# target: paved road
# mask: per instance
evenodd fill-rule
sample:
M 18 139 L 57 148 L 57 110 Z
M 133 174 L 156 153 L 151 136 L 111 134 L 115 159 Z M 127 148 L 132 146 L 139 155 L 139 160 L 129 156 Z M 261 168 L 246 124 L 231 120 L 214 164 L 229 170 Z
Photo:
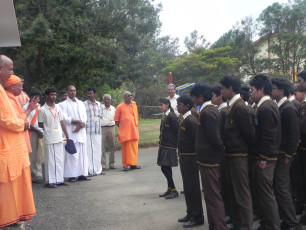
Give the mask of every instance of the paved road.
M 122 172 L 120 167 L 121 159 L 120 152 L 116 153 L 117 170 L 106 170 L 107 174 L 103 176 L 92 177 L 92 181 L 69 183 L 69 187 L 59 187 L 55 189 L 49 189 L 45 188 L 41 185 L 34 184 L 33 188 L 37 211 L 37 214 L 32 221 L 26 223 L 26 229 L 45 230 L 136 230 L 179 230 L 183 229 L 182 224 L 177 222 L 177 218 L 185 216 L 186 207 L 183 195 L 171 200 L 166 200 L 157 196 L 166 190 L 166 181 L 160 170 L 156 164 L 157 148 L 139 150 L 139 163 L 143 169 L 126 172 Z M 180 172 L 177 166 L 173 171 L 174 175 L 174 181 L 178 190 L 182 190 L 182 182 Z M 208 229 L 207 219 L 205 215 L 205 225 L 192 229 Z

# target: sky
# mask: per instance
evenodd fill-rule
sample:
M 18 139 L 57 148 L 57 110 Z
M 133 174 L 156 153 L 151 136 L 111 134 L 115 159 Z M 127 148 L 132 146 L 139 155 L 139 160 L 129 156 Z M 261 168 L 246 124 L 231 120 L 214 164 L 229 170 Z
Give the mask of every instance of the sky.
M 225 33 L 231 29 L 234 25 L 242 19 L 248 16 L 252 16 L 255 20 L 265 8 L 271 5 L 275 2 L 283 3 L 287 3 L 289 0 L 211 0 L 155 0 L 155 3 L 161 2 L 163 6 L 163 10 L 160 14 L 160 19 L 162 23 L 161 32 L 161 36 L 169 35 L 174 38 L 178 37 L 180 41 L 180 49 L 185 51 L 184 40 L 186 36 L 189 36 L 192 31 L 197 30 L 199 35 L 204 35 L 207 41 L 212 43 L 214 42 Z

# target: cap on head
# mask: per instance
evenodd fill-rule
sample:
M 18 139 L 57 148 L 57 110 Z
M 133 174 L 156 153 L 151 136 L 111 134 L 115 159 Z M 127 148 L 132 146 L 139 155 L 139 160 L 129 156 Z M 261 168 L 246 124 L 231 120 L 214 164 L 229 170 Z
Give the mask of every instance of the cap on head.
M 13 85 L 18 83 L 22 81 L 21 80 L 18 76 L 14 75 L 11 75 L 9 79 L 5 82 L 5 88 L 6 88 Z

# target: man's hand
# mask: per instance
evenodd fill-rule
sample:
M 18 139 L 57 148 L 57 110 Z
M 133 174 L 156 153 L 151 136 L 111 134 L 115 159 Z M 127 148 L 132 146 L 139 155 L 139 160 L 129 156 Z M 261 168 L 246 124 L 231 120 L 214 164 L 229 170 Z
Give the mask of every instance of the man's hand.
M 259 162 L 258 160 L 258 164 L 261 169 L 267 168 L 266 167 L 267 161 L 260 160 Z
M 29 122 L 26 122 L 25 120 L 24 124 L 24 128 L 25 132 L 26 130 L 30 130 L 30 126 Z
M 42 139 L 44 136 L 42 132 L 38 132 L 38 137 Z
M 39 97 L 34 96 L 33 98 L 29 103 L 27 110 L 30 110 L 30 112 L 33 111 L 37 106 L 38 108 Z
M 76 125 L 76 127 L 73 132 L 79 132 L 81 128 L 81 126 L 80 125 Z
M 80 121 L 80 127 L 83 128 L 84 128 L 86 124 L 84 122 Z

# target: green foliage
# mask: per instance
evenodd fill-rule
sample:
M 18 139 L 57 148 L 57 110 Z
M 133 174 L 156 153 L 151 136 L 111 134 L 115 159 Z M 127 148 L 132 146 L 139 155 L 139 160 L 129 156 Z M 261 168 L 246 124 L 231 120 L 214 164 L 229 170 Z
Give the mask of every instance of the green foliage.
M 24 76 L 26 89 L 33 88 L 45 89 L 49 85 L 63 90 L 69 84 L 75 85 L 79 91 L 84 92 L 88 86 L 100 87 L 106 85 L 113 89 L 118 88 L 124 81 L 136 81 L 146 75 L 151 75 L 163 67 L 162 53 L 158 50 L 159 44 L 156 38 L 157 32 L 161 24 L 158 17 L 161 5 L 153 6 L 150 0 L 116 0 L 112 1 L 104 0 L 97 1 L 87 0 L 50 0 L 46 1 L 36 0 L 14 0 L 22 46 L 16 49 L 6 49 L 0 51 L 14 60 L 16 74 Z
M 167 73 L 171 71 L 173 74 L 175 84 L 178 85 L 184 84 L 188 82 L 196 82 L 202 80 L 207 82 L 213 84 L 217 83 L 225 74 L 230 73 L 237 72 L 238 63 L 238 59 L 232 56 L 232 48 L 228 46 L 212 49 L 206 50 L 203 48 L 198 48 L 192 51 L 191 55 L 184 54 L 179 58 L 170 62 L 164 70 Z

